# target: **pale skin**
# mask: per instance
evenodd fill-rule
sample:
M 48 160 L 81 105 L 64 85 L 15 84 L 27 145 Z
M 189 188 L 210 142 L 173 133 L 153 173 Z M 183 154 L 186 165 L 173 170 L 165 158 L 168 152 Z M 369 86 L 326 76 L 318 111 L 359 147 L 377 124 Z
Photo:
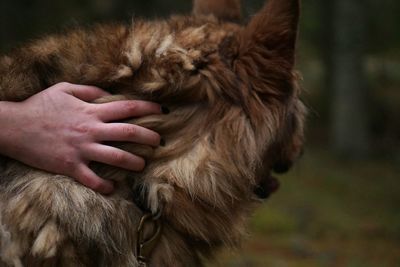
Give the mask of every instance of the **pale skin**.
M 47 171 L 72 177 L 84 185 L 103 194 L 110 194 L 113 190 L 113 183 L 96 175 L 87 165 L 92 161 L 100 162 L 133 171 L 141 171 L 145 166 L 145 159 L 116 148 L 102 144 L 106 141 L 126 141 L 156 147 L 160 145 L 160 136 L 155 132 L 139 126 L 130 124 L 112 122 L 134 117 L 139 117 L 154 114 L 160 114 L 162 110 L 159 104 L 143 101 L 130 100 L 99 104 L 89 103 L 94 100 L 110 94 L 100 89 L 92 86 L 75 85 L 67 83 L 59 83 L 33 96 L 22 102 L 10 102 L 0 101 L 0 153 L 8 157 L 15 159 L 33 167 Z

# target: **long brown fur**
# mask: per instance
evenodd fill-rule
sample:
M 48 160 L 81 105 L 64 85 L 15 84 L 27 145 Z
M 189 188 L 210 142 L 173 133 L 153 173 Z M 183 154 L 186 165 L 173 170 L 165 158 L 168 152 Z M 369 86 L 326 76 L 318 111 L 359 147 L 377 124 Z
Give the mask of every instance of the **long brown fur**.
M 200 1 L 195 2 L 194 16 L 174 16 L 167 20 L 155 21 L 136 20 L 130 25 L 101 25 L 88 30 L 74 30 L 63 35 L 50 36 L 32 43 L 1 59 L 0 64 L 0 100 L 21 101 L 49 86 L 62 81 L 78 84 L 88 84 L 107 89 L 116 96 L 98 100 L 104 102 L 122 99 L 146 99 L 161 103 L 171 109 L 172 113 L 131 120 L 130 122 L 155 130 L 166 139 L 167 146 L 156 148 L 120 143 L 112 144 L 146 157 L 148 164 L 143 173 L 133 173 L 99 164 L 92 164 L 93 169 L 103 177 L 117 181 L 117 190 L 112 196 L 103 196 L 79 184 L 69 177 L 56 175 L 37 170 L 10 159 L 3 159 L 4 167 L 0 173 L 0 256 L 6 265 L 17 266 L 138 266 L 135 247 L 138 222 L 143 213 L 134 199 L 142 199 L 144 207 L 155 213 L 162 211 L 163 232 L 159 243 L 152 254 L 149 266 L 202 266 L 201 261 L 221 246 L 238 244 L 245 230 L 246 220 L 259 202 L 253 190 L 260 184 L 268 184 L 271 170 L 276 166 L 289 165 L 299 156 L 303 141 L 303 125 L 305 109 L 299 98 L 298 76 L 294 70 L 295 47 L 299 15 L 299 0 L 269 0 L 263 9 L 245 26 L 225 21 L 240 18 L 240 6 L 238 1 Z

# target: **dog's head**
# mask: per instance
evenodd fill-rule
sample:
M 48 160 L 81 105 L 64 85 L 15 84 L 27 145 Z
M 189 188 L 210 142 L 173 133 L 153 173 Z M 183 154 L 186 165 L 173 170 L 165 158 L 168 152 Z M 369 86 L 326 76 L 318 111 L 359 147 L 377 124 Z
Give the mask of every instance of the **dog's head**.
M 238 0 L 225 0 L 217 1 L 197 0 L 194 6 L 194 15 L 189 17 L 172 17 L 169 21 L 149 22 L 135 22 L 128 41 L 127 56 L 129 68 L 133 68 L 133 81 L 127 80 L 127 94 L 135 87 L 135 92 L 141 92 L 139 97 L 154 100 L 169 106 L 172 111 L 167 120 L 160 118 L 147 118 L 136 122 L 159 132 L 167 140 L 167 146 L 156 150 L 154 157 L 156 164 L 150 163 L 144 176 L 149 177 L 165 176 L 168 184 L 174 184 L 199 198 L 221 202 L 228 196 L 233 198 L 252 197 L 254 186 L 261 185 L 257 192 L 259 196 L 266 196 L 277 187 L 275 181 L 270 174 L 273 169 L 279 172 L 286 171 L 301 153 L 303 142 L 303 123 L 306 111 L 299 97 L 298 76 L 294 69 L 300 4 L 298 0 L 271 0 L 244 26 L 231 21 L 240 20 L 240 6 Z M 132 72 L 123 66 L 117 75 L 123 81 L 124 75 Z M 162 160 L 163 164 L 158 164 L 157 159 Z
M 279 173 L 287 172 L 302 152 L 303 142 L 303 126 L 306 110 L 299 98 L 298 76 L 294 70 L 296 45 L 298 30 L 300 7 L 300 0 L 269 0 L 262 10 L 252 18 L 248 24 L 222 39 L 219 45 L 219 59 L 214 67 L 219 70 L 214 72 L 214 79 L 223 80 L 230 78 L 223 89 L 227 97 L 234 103 L 240 103 L 252 124 L 259 145 L 265 148 L 263 155 L 263 167 L 258 169 L 259 176 L 264 178 L 259 179 L 259 187 L 255 190 L 259 196 L 266 197 L 277 188 L 278 184 L 276 180 L 269 175 L 271 169 Z M 212 14 L 222 21 L 237 21 L 241 19 L 240 0 L 223 0 L 219 1 L 207 0 L 194 0 L 194 14 Z M 221 77 L 225 75 L 225 79 Z

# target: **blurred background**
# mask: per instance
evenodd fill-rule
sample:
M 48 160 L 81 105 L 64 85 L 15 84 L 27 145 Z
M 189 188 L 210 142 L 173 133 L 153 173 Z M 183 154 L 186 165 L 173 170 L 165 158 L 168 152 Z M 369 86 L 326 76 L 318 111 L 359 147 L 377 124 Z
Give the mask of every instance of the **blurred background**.
M 250 225 L 249 234 L 241 249 L 221 251 L 210 266 L 258 267 L 323 266 L 371 267 L 400 266 L 400 4 L 399 0 L 334 0 L 330 1 L 312 0 L 303 0 L 300 41 L 298 55 L 298 67 L 304 78 L 302 85 L 304 89 L 303 98 L 310 111 L 308 121 L 306 154 L 289 174 L 281 177 L 281 189 L 257 211 Z M 67 28 L 99 22 L 116 21 L 129 22 L 132 17 L 165 17 L 172 13 L 190 12 L 191 0 L 71 0 L 67 1 L 45 0 L 0 0 L 0 52 L 4 53 L 29 40 L 47 33 L 61 32 Z M 249 19 L 263 4 L 264 0 L 244 0 L 243 5 L 245 18 Z

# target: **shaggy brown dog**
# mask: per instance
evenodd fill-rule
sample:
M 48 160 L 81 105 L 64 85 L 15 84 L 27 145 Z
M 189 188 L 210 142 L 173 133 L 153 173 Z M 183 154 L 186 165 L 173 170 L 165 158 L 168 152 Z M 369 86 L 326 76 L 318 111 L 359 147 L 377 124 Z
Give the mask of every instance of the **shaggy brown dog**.
M 92 168 L 103 177 L 117 181 L 117 190 L 112 196 L 102 196 L 66 177 L 43 172 L 9 159 L 5 160 L 0 175 L 0 218 L 1 258 L 7 265 L 15 266 L 138 266 L 146 260 L 149 266 L 201 266 L 201 258 L 210 256 L 221 245 L 235 245 L 240 241 L 248 216 L 260 200 L 254 192 L 260 183 L 267 195 L 274 180 L 269 176 L 272 168 L 282 169 L 297 158 L 302 146 L 305 109 L 299 98 L 299 90 L 294 70 L 296 41 L 299 15 L 299 0 L 269 0 L 263 9 L 244 27 L 229 21 L 239 20 L 239 1 L 199 1 L 195 2 L 194 16 L 175 16 L 163 21 L 136 21 L 131 25 L 106 25 L 87 30 L 74 30 L 64 35 L 47 37 L 33 43 L 2 59 L 0 63 L 0 100 L 20 101 L 53 84 L 63 81 L 74 83 L 96 85 L 118 95 L 101 101 L 110 101 L 118 99 L 145 99 L 165 104 L 173 110 L 170 114 L 147 117 L 132 122 L 159 132 L 167 140 L 167 146 L 155 149 L 129 144 L 114 144 L 148 158 L 148 165 L 143 173 L 132 173 L 98 164 Z M 154 248 L 137 246 L 143 235 L 152 237 L 158 222 L 164 228 Z M 160 215 L 160 219 L 148 224 L 146 231 L 137 231 L 145 209 Z

